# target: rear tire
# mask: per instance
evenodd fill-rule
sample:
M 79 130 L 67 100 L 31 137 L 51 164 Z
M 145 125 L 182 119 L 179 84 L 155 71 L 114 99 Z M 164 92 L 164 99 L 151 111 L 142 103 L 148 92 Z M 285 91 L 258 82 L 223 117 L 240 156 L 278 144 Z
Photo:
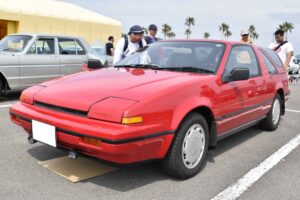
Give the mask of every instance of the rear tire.
M 186 179 L 191 177 L 197 174 L 200 170 L 202 166 L 206 159 L 206 155 L 208 147 L 209 135 L 209 131 L 207 123 L 204 117 L 197 113 L 191 113 L 186 117 L 180 125 L 176 132 L 173 142 L 166 156 L 162 161 L 162 166 L 165 172 L 171 176 L 181 179 Z
M 270 110 L 267 115 L 267 119 L 266 117 L 261 123 L 261 127 L 265 130 L 270 131 L 276 130 L 280 122 L 281 115 L 283 111 L 282 110 L 282 101 L 281 97 L 277 94 L 276 94 L 275 98 L 272 104 L 272 106 Z
M 0 98 L 2 96 L 4 87 L 3 81 L 2 81 L 0 77 Z

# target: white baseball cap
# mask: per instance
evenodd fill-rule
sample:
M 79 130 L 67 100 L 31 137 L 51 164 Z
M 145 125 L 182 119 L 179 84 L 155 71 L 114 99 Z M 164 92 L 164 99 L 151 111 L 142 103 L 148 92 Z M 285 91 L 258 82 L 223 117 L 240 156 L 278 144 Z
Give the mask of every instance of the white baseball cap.
M 244 35 L 249 35 L 249 31 L 247 30 L 242 30 L 241 32 L 241 36 Z

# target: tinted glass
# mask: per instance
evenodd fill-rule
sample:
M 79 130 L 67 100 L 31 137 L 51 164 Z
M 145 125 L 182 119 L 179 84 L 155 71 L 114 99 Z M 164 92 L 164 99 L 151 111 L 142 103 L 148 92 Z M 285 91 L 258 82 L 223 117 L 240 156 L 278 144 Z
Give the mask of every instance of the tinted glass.
M 59 50 L 60 54 L 67 55 L 76 55 L 76 43 L 74 39 L 60 39 L 58 40 L 59 46 Z
M 276 66 L 277 67 L 283 67 L 283 64 L 281 60 L 275 51 L 270 49 L 264 48 L 263 50 L 265 51 L 272 60 Z
M 215 73 L 217 70 L 221 60 L 225 47 L 225 45 L 221 43 L 209 42 L 181 42 L 160 42 L 154 43 L 149 46 L 147 46 L 117 63 L 115 66 L 134 65 L 155 65 L 166 70 L 175 70 L 190 71 L 189 69 L 194 72 L 199 71 L 211 73 Z
M 234 46 L 232 49 L 226 64 L 225 69 L 223 74 L 224 76 L 228 76 L 234 68 L 245 68 L 249 69 L 250 77 L 254 77 L 259 75 L 261 73 L 260 72 L 257 60 L 255 54 L 250 46 Z
M 263 52 L 260 52 L 260 54 L 263 58 L 267 67 L 269 74 L 276 74 L 277 72 L 277 71 L 273 64 L 272 63 Z
M 46 55 L 50 55 L 55 54 L 55 43 L 53 38 L 40 38 L 32 45 L 28 52 L 28 54 L 33 54 Z

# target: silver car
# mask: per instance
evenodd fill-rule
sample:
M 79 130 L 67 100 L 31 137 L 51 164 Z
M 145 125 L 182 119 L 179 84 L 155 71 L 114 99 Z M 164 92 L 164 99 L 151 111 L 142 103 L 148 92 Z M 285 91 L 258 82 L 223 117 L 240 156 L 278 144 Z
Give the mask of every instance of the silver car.
M 55 35 L 33 34 L 15 34 L 13 35 L 9 35 L 3 38 L 0 42 L 0 92 L 4 90 L 13 90 L 17 89 L 19 90 L 43 82 L 47 80 L 74 73 L 79 72 L 81 69 L 83 62 L 90 58 L 102 60 L 100 58 L 93 54 L 90 46 L 83 38 Z

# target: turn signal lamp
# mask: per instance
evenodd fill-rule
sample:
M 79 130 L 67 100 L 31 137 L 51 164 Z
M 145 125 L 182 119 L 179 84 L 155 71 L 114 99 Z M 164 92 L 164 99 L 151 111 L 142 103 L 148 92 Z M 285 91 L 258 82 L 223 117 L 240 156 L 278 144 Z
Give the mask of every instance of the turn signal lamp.
M 139 116 L 140 117 L 123 117 L 122 120 L 122 124 L 129 125 L 129 124 L 133 124 L 142 123 L 143 122 L 143 118 Z

